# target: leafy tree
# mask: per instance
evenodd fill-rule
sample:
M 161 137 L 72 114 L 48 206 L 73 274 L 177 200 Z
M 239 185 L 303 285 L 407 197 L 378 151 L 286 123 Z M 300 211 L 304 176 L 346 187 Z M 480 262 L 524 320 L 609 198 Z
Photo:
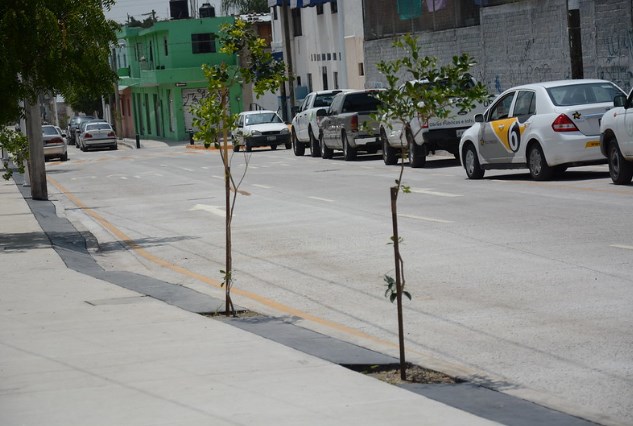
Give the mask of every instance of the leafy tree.
M 104 9 L 109 9 L 115 0 L 1 0 L 0 5 L 0 82 L 0 125 L 10 122 L 25 111 L 28 120 L 30 153 L 31 188 L 34 199 L 47 199 L 43 152 L 39 129 L 33 130 L 39 121 L 36 108 L 31 108 L 40 93 L 48 92 L 61 94 L 65 97 L 73 92 L 89 92 L 100 94 L 111 92 L 118 75 L 110 68 L 109 60 L 110 46 L 115 43 L 118 24 L 105 18 Z M 23 99 L 25 103 L 24 111 L 18 105 Z
M 239 14 L 262 13 L 269 13 L 270 11 L 268 5 L 267 0 L 222 0 L 221 9 L 222 7 L 222 12 L 226 15 L 231 11 L 236 10 Z
M 28 148 L 28 142 L 25 136 L 18 132 L 13 130 L 11 130 L 4 126 L 0 126 L 0 144 L 4 150 L 13 157 L 13 162 L 17 167 L 19 172 L 23 174 L 25 171 L 25 163 L 28 158 L 29 151 Z M 3 156 L 2 160 L 5 171 L 2 176 L 5 180 L 9 180 L 13 174 L 13 169 L 10 168 L 9 159 L 4 157 Z
M 225 234 L 225 269 L 221 271 L 225 290 L 225 315 L 236 314 L 231 298 L 231 290 L 233 282 L 232 271 L 232 218 L 239 186 L 245 176 L 251 154 L 245 152 L 246 167 L 240 179 L 235 179 L 231 172 L 231 162 L 233 153 L 229 154 L 228 143 L 229 133 L 236 128 L 237 115 L 230 112 L 230 88 L 238 84 L 250 84 L 257 97 L 269 92 L 274 92 L 285 80 L 285 71 L 283 62 L 275 60 L 267 49 L 265 40 L 258 37 L 247 22 L 237 19 L 234 23 L 222 25 L 219 36 L 220 52 L 230 55 L 239 54 L 240 66 L 231 66 L 224 62 L 218 65 L 203 65 L 203 71 L 207 81 L 208 96 L 202 100 L 198 106 L 193 108 L 194 124 L 199 130 L 195 136 L 207 147 L 213 144 L 219 149 L 225 172 L 225 207 L 226 211 Z
M 384 279 L 387 287 L 385 294 L 390 300 L 397 303 L 401 379 L 406 381 L 406 371 L 402 297 L 412 297 L 405 289 L 404 263 L 400 251 L 401 238 L 398 232 L 397 205 L 399 192 L 409 192 L 409 188 L 403 184 L 404 164 L 406 149 L 415 149 L 415 146 L 407 147 L 406 133 L 412 131 L 411 120 L 418 120 L 422 123 L 427 123 L 434 117 L 445 118 L 450 116 L 455 107 L 465 111 L 473 110 L 476 102 L 484 101 L 488 96 L 486 88 L 480 83 L 473 85 L 469 71 L 475 62 L 466 54 L 453 57 L 451 64 L 438 66 L 436 57 L 422 56 L 417 38 L 406 34 L 393 42 L 393 47 L 403 52 L 400 58 L 390 61 L 382 61 L 377 64 L 377 70 L 385 76 L 387 83 L 386 89 L 378 92 L 376 96 L 381 102 L 374 119 L 384 121 L 391 127 L 399 126 L 402 130 L 400 138 L 401 144 L 401 155 L 399 175 L 390 191 L 393 234 L 391 238 L 394 252 L 395 278 L 386 275 Z

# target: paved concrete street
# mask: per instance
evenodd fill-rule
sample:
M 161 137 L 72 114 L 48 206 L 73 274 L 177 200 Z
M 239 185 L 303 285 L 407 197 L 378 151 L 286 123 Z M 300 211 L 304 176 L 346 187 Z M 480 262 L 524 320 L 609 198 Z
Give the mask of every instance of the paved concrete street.
M 605 424 L 633 423 L 633 318 L 630 307 L 633 301 L 633 186 L 612 186 L 605 165 L 570 169 L 560 181 L 533 183 L 525 171 L 489 172 L 483 181 L 468 181 L 455 159 L 438 156 L 424 169 L 406 170 L 404 180 L 413 193 L 400 196 L 399 213 L 407 286 L 414 300 L 405 303 L 408 360 L 556 409 Z M 393 272 L 388 188 L 397 177 L 397 168 L 385 166 L 377 155 L 354 162 L 293 156 L 291 151 L 254 151 L 238 200 L 234 225 L 235 303 L 266 315 L 293 319 L 298 325 L 390 355 L 397 355 L 396 310 L 384 297 L 383 275 Z M 219 286 L 224 255 L 224 199 L 221 163 L 217 153 L 151 143 L 142 149 L 83 153 L 72 149 L 69 163 L 48 163 L 49 192 L 59 211 L 78 228 L 93 234 L 92 252 L 105 270 L 128 270 L 179 284 L 221 299 L 223 291 Z M 234 156 L 234 175 L 245 169 L 243 154 Z

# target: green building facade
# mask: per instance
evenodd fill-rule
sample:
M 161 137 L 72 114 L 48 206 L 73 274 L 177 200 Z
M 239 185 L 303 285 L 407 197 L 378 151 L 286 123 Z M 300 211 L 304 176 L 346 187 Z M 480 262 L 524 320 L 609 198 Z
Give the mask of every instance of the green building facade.
M 232 24 L 234 17 L 215 17 L 197 19 L 184 19 L 156 22 L 151 28 L 123 27 L 118 35 L 119 43 L 114 53 L 119 75 L 119 97 L 118 108 L 121 118 L 121 128 L 117 130 L 125 137 L 134 138 L 137 133 L 142 139 L 152 139 L 181 141 L 189 138 L 189 130 L 193 128 L 190 107 L 207 95 L 206 82 L 201 68 L 202 64 L 212 64 L 226 63 L 236 67 L 237 56 L 219 53 L 218 35 L 223 24 Z M 236 113 L 242 110 L 241 87 L 237 85 L 230 89 L 230 107 L 232 112 Z

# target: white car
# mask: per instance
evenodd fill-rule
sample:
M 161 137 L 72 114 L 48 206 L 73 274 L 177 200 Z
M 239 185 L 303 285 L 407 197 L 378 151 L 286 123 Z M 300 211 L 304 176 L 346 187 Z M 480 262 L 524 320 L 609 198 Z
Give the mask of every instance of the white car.
M 323 91 L 318 91 L 309 93 L 304 100 L 292 121 L 291 132 L 294 154 L 297 156 L 304 156 L 306 146 L 310 148 L 312 157 L 319 157 L 321 154 L 318 138 L 319 132 L 319 121 L 316 114 L 319 109 L 327 109 L 330 105 L 334 96 L 345 90 L 327 90 Z
M 621 95 L 616 96 L 614 100 L 615 107 L 609 111 L 603 116 L 600 128 L 601 135 L 600 140 L 602 153 L 608 158 L 610 175 L 613 182 L 618 185 L 627 184 L 631 182 L 633 178 L 633 89 L 628 97 Z
M 231 137 L 233 149 L 236 153 L 243 146 L 248 153 L 254 147 L 268 146 L 274 151 L 278 145 L 284 145 L 286 149 L 291 149 L 290 132 L 288 126 L 275 111 L 265 110 L 258 110 L 256 111 L 248 111 L 240 113 L 237 121 L 237 128 L 232 131 Z
M 77 139 L 77 146 L 84 152 L 90 149 L 99 148 L 108 148 L 114 150 L 118 149 L 116 133 L 110 124 L 106 122 L 97 121 L 93 122 L 88 122 L 84 125 L 81 126 L 82 130 Z
M 62 161 L 68 161 L 67 145 L 67 141 L 59 127 L 51 125 L 43 125 L 41 129 L 42 131 L 42 139 L 44 147 L 44 155 L 45 159 L 58 157 Z
M 500 95 L 485 113 L 475 115 L 475 124 L 464 133 L 460 141 L 459 151 L 468 179 L 481 179 L 486 169 L 507 169 L 528 168 L 533 180 L 547 180 L 563 172 L 570 166 L 605 163 L 606 159 L 600 151 L 600 122 L 605 112 L 612 108 L 614 96 L 624 93 L 610 81 L 585 79 L 546 82 L 519 86 L 507 90 Z

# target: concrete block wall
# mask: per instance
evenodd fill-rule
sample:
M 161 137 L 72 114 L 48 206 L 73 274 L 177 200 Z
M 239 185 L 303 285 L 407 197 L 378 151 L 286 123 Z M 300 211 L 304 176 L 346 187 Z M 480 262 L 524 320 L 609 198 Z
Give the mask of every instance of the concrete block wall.
M 440 63 L 448 63 L 455 54 L 469 53 L 477 62 L 472 74 L 487 86 L 492 93 L 498 93 L 515 85 L 533 82 L 571 78 L 571 71 L 567 24 L 566 0 L 525 0 L 500 6 L 482 8 L 480 12 L 480 25 L 443 31 L 418 33 L 420 44 L 425 55 L 436 56 Z M 628 91 L 633 85 L 633 31 L 632 16 L 633 0 L 580 0 L 584 78 L 603 78 L 614 82 Z M 375 65 L 378 61 L 393 59 L 404 53 L 391 48 L 392 39 L 365 41 L 365 61 L 367 87 L 378 87 L 385 82 L 384 77 L 377 72 Z

